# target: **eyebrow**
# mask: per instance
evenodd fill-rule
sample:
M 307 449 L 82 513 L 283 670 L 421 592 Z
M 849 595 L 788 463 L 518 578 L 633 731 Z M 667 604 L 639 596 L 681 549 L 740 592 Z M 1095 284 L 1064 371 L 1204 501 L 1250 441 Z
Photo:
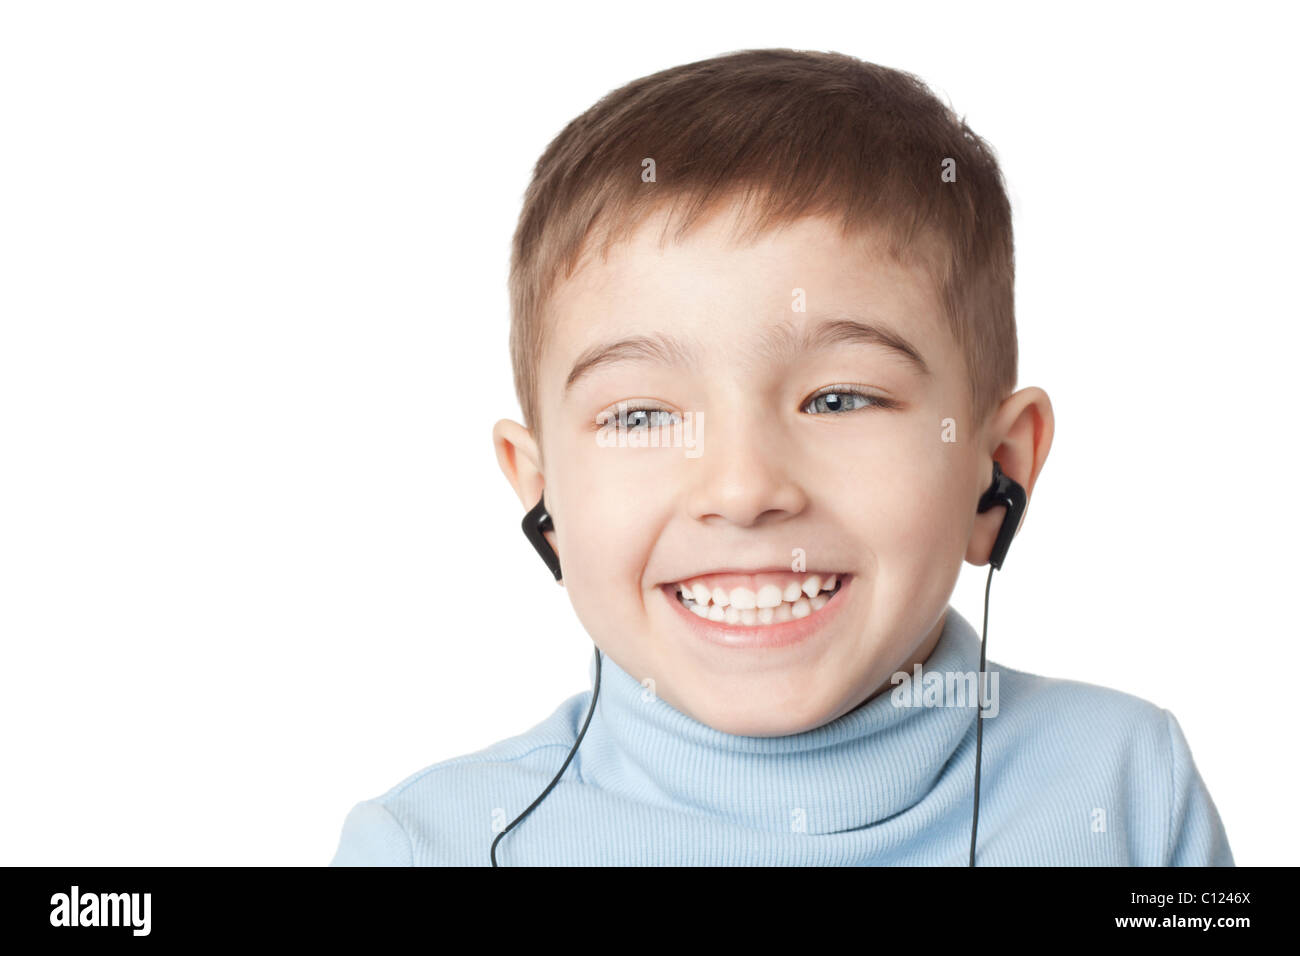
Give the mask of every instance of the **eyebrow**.
M 889 328 L 839 313 L 799 332 L 787 321 L 777 326 L 752 349 L 756 358 L 785 362 L 796 352 L 820 350 L 843 344 L 864 344 L 886 348 L 902 358 L 924 377 L 932 374 L 920 351 L 898 333 Z M 694 364 L 694 353 L 685 343 L 666 333 L 656 333 L 651 335 L 637 335 L 594 346 L 582 353 L 570 371 L 563 390 L 567 394 L 581 378 L 602 366 L 625 362 L 655 362 L 660 364 L 690 366 Z

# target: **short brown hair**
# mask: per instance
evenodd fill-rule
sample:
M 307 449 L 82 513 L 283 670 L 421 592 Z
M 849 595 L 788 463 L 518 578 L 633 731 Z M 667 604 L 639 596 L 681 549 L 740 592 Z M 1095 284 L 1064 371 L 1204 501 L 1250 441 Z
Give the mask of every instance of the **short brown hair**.
M 561 273 L 567 280 L 597 238 L 601 255 L 668 202 L 687 206 L 676 240 L 719 204 L 742 195 L 751 211 L 750 236 L 809 214 L 839 215 L 844 236 L 879 230 L 894 258 L 923 261 L 937 285 L 948 325 L 964 355 L 975 426 L 1015 387 L 1017 373 L 1012 222 L 1001 173 L 991 149 L 915 76 L 832 52 L 763 49 L 740 51 L 671 68 L 634 81 L 608 94 L 571 122 L 549 144 L 536 164 L 513 240 L 509 284 L 511 311 L 510 347 L 516 390 L 526 425 L 540 435 L 537 372 L 549 328 L 545 305 Z M 656 182 L 642 182 L 642 159 L 655 160 Z M 955 160 L 956 181 L 944 181 L 941 172 L 946 160 Z

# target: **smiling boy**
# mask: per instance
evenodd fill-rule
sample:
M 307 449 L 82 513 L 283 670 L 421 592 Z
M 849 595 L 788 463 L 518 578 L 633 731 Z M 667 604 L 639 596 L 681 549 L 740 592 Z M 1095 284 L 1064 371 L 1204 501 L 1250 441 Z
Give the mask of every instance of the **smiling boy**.
M 1043 389 L 1017 390 L 1011 212 L 992 151 L 913 77 L 837 54 L 754 49 L 664 71 L 612 92 L 563 130 L 539 159 L 516 233 L 511 275 L 512 357 L 525 425 L 503 419 L 493 429 L 498 461 L 526 510 L 544 495 L 564 584 L 578 619 L 603 655 L 598 703 L 585 726 L 592 691 L 576 695 L 527 733 L 424 769 L 349 812 L 333 864 L 488 865 L 492 840 L 534 801 L 573 753 L 555 789 L 493 852 L 505 864 L 965 865 L 970 833 L 977 723 L 975 700 L 944 698 L 919 708 L 900 705 L 900 674 L 978 675 L 980 637 L 948 603 L 963 562 L 986 565 L 1004 510 L 976 511 L 995 462 L 1031 495 L 1053 440 L 1053 410 Z M 999 698 L 983 719 L 979 864 L 1233 865 L 1224 829 L 1175 718 L 1157 705 L 1114 690 L 986 665 Z M 694 450 L 666 439 L 692 422 Z M 608 442 L 610 423 L 640 440 Z

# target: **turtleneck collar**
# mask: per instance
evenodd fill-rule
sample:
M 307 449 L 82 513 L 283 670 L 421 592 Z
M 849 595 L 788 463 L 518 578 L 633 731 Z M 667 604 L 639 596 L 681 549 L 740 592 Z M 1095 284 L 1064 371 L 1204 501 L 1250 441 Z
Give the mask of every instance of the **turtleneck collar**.
M 729 820 L 735 824 L 772 832 L 790 832 L 793 814 L 801 814 L 806 833 L 830 833 L 863 828 L 908 809 L 928 793 L 967 734 L 975 734 L 975 700 L 964 706 L 897 706 L 892 687 L 845 715 L 809 731 L 781 737 L 753 737 L 728 734 L 701 723 L 655 696 L 605 655 L 597 708 L 579 751 L 575 769 L 584 781 L 649 803 Z M 922 672 L 979 673 L 980 638 L 969 623 L 949 605 L 941 635 Z

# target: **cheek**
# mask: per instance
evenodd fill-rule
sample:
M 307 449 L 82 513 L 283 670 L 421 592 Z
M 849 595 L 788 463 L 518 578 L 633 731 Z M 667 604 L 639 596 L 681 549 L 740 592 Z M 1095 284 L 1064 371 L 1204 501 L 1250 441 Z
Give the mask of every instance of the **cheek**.
M 964 453 L 951 444 L 939 443 L 937 430 L 933 439 L 900 444 L 890 458 L 888 467 L 876 470 L 871 483 L 877 502 L 873 547 L 882 559 L 891 559 L 901 566 L 918 567 L 940 560 L 947 555 L 963 556 L 972 520 L 966 501 L 967 492 L 961 477 L 965 472 Z
M 639 612 L 640 592 L 649 582 L 643 581 L 644 570 L 662 526 L 662 507 L 655 501 L 654 488 L 663 483 L 646 482 L 644 469 L 637 469 L 630 450 L 608 449 L 574 449 L 562 459 L 566 464 L 562 474 L 555 475 L 556 484 L 565 489 L 565 509 L 561 556 L 567 592 L 580 619 L 593 633 L 606 633 L 629 614 Z
M 948 463 L 931 461 L 921 468 L 914 459 L 911 466 L 897 468 L 879 494 L 893 504 L 880 512 L 874 527 L 866 531 L 875 579 L 872 583 L 873 600 L 868 613 L 880 635 L 896 635 L 899 649 L 928 626 L 936 609 L 943 606 L 955 585 L 964 558 L 971 519 L 963 503 L 965 492 Z
M 907 508 L 900 507 L 891 514 L 878 542 L 878 553 L 882 561 L 891 562 L 898 570 L 909 569 L 919 576 L 928 568 L 936 568 L 948 559 L 959 560 L 965 551 L 962 535 L 963 521 L 960 513 L 953 508 L 951 499 L 923 497 L 919 493 L 911 496 Z
M 563 543 L 565 578 L 575 592 L 607 594 L 612 598 L 627 590 L 627 584 L 638 582 L 656 533 L 651 521 L 653 512 L 641 509 L 635 495 L 625 493 L 605 498 L 582 497 L 574 499 L 576 513 L 568 515 L 567 528 Z
M 563 564 L 567 596 L 586 633 L 617 644 L 615 636 L 626 630 L 628 623 L 643 615 L 642 570 L 645 564 L 643 543 L 635 536 L 637 532 L 616 526 L 606 527 L 589 520 L 571 529 L 572 538 L 564 542 Z

